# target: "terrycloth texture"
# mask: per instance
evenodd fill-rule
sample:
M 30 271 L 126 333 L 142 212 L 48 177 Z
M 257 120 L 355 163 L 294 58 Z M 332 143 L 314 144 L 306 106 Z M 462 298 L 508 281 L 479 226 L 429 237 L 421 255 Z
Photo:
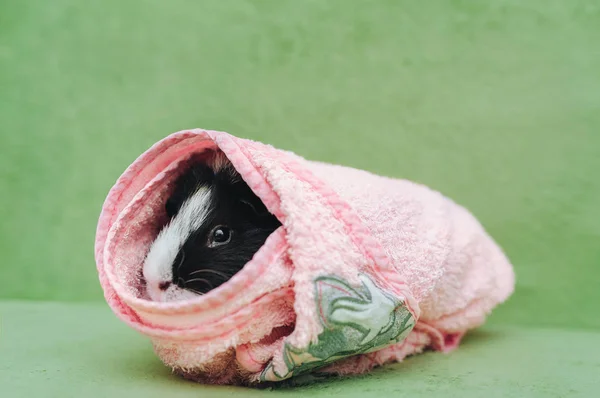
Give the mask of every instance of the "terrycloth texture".
M 514 278 L 512 268 L 505 256 L 470 213 L 435 191 L 410 182 L 377 176 L 363 171 L 304 160 L 294 154 L 220 132 L 196 130 L 173 134 L 152 147 L 128 168 L 108 195 L 99 221 L 95 251 L 100 279 L 107 301 L 118 316 L 139 331 L 151 337 L 160 359 L 186 377 L 213 383 L 244 383 L 279 380 L 319 368 L 323 372 L 346 373 L 364 372 L 378 364 L 398 360 L 429 347 L 440 350 L 455 349 L 466 330 L 482 325 L 486 315 L 513 292 Z M 209 148 L 219 148 L 283 226 L 276 230 L 245 268 L 224 285 L 190 302 L 154 303 L 144 298 L 141 264 L 152 240 L 166 220 L 163 208 L 174 178 L 191 155 Z

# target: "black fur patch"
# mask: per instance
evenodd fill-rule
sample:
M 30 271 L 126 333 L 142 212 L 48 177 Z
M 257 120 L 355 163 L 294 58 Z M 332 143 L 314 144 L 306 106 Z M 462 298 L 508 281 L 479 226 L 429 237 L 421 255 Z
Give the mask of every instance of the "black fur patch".
M 232 169 L 223 169 L 215 173 L 208 165 L 198 163 L 192 165 L 175 183 L 175 190 L 166 203 L 166 210 L 169 217 L 173 217 L 178 213 L 186 199 L 193 195 L 201 185 L 212 188 L 211 206 L 205 221 L 187 240 L 179 252 L 173 264 L 173 282 L 180 287 L 201 294 L 212 290 L 228 280 L 247 263 L 264 243 L 268 236 L 282 224 L 268 211 L 262 202 Z M 209 246 L 210 234 L 216 226 L 225 226 L 231 229 L 232 234 L 230 242 L 213 248 Z

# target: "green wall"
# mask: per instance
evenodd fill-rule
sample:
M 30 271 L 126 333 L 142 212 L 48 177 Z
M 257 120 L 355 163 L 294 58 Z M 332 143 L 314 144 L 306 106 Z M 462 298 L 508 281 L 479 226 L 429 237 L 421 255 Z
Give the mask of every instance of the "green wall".
M 0 298 L 67 301 L 102 300 L 93 258 L 93 243 L 97 218 L 107 191 L 129 163 L 155 141 L 172 132 L 191 127 L 213 128 L 274 144 L 312 159 L 340 163 L 426 183 L 470 208 L 505 249 L 515 264 L 519 284 L 514 299 L 498 310 L 492 321 L 565 327 L 598 328 L 600 264 L 600 69 L 600 7 L 597 1 L 501 0 L 489 5 L 479 1 L 160 1 L 2 0 L 0 12 Z

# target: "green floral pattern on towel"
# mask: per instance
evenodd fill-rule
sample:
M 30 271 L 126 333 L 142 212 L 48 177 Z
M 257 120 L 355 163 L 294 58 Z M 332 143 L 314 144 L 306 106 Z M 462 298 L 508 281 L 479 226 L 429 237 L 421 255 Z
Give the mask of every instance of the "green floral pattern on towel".
M 283 357 L 287 370 L 283 372 L 277 372 L 272 362 L 263 370 L 260 377 L 261 381 L 277 381 L 314 370 L 344 357 L 371 352 L 403 340 L 415 325 L 415 319 L 402 300 L 391 295 L 380 288 L 367 275 L 361 275 L 362 286 L 355 288 L 337 276 L 323 276 L 315 280 L 315 294 L 318 314 L 324 330 L 319 336 L 316 344 L 311 344 L 307 347 L 297 348 L 285 343 L 283 351 Z

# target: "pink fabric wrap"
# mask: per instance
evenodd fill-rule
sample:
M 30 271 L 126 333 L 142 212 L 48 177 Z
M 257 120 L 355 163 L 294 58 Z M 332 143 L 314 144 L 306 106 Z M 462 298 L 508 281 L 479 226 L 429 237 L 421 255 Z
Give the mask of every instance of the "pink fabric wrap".
M 209 383 L 242 384 L 279 380 L 310 371 L 344 374 L 364 372 L 379 364 L 399 360 L 428 348 L 445 351 L 455 348 L 466 331 L 482 324 L 487 314 L 514 291 L 514 271 L 504 254 L 469 212 L 437 192 L 408 181 L 383 177 L 355 169 L 308 161 L 289 152 L 220 132 L 190 129 L 166 137 L 140 156 L 122 175 L 108 195 L 100 215 L 95 246 L 95 256 L 100 280 L 109 306 L 124 322 L 152 339 L 156 353 L 169 366 L 187 378 Z M 282 223 L 242 271 L 213 291 L 189 301 L 160 303 L 147 300 L 140 270 L 149 246 L 166 220 L 164 204 L 173 182 L 191 155 L 217 147 L 226 155 L 250 187 Z

